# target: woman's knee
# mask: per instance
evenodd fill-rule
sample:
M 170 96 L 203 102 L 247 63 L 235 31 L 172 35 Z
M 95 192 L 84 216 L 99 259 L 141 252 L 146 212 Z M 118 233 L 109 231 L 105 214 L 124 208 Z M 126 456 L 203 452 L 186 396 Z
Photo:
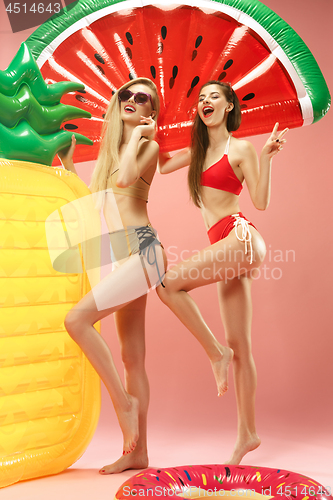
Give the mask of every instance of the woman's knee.
M 166 274 L 161 284 L 156 288 L 156 292 L 161 301 L 166 304 L 170 299 L 170 297 L 173 291 L 168 278 Z
M 162 282 L 162 284 L 157 287 L 156 290 L 157 294 L 162 302 L 165 304 L 167 304 L 173 301 L 176 295 L 180 290 L 175 283 L 166 276 Z
M 243 338 L 237 338 L 237 336 L 230 336 L 226 335 L 226 342 L 229 348 L 230 347 L 234 352 L 234 359 L 246 360 L 247 359 L 251 357 L 252 357 L 251 344 L 250 342 Z
M 76 311 L 70 310 L 67 314 L 65 318 L 64 323 L 66 329 L 68 333 L 74 340 L 78 337 L 80 330 L 80 319 L 79 315 Z
M 139 374 L 143 372 L 145 372 L 145 355 L 142 353 L 123 351 L 121 353 L 121 357 L 124 368 L 127 373 L 135 373 Z

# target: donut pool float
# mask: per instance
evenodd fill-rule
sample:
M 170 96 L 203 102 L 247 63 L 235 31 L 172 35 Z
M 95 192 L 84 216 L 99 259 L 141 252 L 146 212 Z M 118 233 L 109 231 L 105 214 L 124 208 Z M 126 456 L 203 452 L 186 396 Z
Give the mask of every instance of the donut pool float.
M 118 490 L 115 496 L 115 500 L 124 500 L 134 497 L 147 497 L 155 499 L 162 497 L 168 497 L 194 499 L 209 497 L 218 498 L 238 498 L 258 500 L 287 498 L 291 500 L 306 500 L 310 499 L 325 500 L 331 499 L 331 487 L 322 485 L 313 479 L 301 474 L 281 469 L 253 466 L 231 465 L 191 465 L 160 469 L 151 468 L 137 474 L 128 479 Z

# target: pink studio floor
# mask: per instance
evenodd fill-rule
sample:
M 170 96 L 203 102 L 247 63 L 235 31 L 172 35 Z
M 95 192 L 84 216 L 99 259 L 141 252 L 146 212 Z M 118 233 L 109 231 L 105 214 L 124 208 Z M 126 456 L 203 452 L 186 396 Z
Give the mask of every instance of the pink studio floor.
M 100 468 L 118 457 L 121 446 L 121 438 L 117 428 L 114 432 L 115 436 L 112 436 L 112 429 L 107 429 L 104 421 L 98 425 L 97 431 L 85 454 L 69 470 L 57 475 L 15 484 L 0 491 L 0 498 L 4 500 L 68 500 L 72 499 L 87 500 L 113 500 L 116 491 L 124 481 L 136 472 L 129 471 L 116 475 L 102 476 L 97 473 Z M 323 429 L 317 429 L 314 433 L 310 433 L 310 429 L 298 426 L 282 428 L 278 421 L 270 423 L 260 435 L 262 439 L 262 446 L 246 458 L 244 464 L 274 467 L 302 473 L 314 479 L 326 487 L 333 486 L 333 436 Z M 173 425 L 164 424 L 149 431 L 150 466 L 154 467 L 169 467 L 188 464 L 223 463 L 223 458 L 227 458 L 233 447 L 234 435 L 234 425 L 228 425 L 217 435 L 215 430 L 204 432 L 200 428 L 200 434 L 196 434 L 190 429 L 176 429 Z M 112 417 L 111 426 L 115 429 L 116 424 Z

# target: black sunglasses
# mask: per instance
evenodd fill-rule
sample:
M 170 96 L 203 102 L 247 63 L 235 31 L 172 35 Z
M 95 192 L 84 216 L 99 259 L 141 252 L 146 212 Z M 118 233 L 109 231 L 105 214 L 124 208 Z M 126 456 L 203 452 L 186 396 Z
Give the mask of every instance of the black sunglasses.
M 150 99 L 150 101 L 154 110 L 154 107 L 151 96 L 150 94 L 142 92 L 138 92 L 134 93 L 127 89 L 123 90 L 119 91 L 118 96 L 119 101 L 121 102 L 125 102 L 129 100 L 133 95 L 134 97 L 134 102 L 140 105 L 146 104 Z

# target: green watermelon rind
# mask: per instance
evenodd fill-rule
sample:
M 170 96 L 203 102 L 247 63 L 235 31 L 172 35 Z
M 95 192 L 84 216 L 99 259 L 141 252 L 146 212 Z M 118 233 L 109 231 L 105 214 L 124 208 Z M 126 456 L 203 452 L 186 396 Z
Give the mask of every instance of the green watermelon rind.
M 294 30 L 291 26 L 270 9 L 257 0 L 213 0 L 241 10 L 260 24 L 274 39 L 283 50 L 296 71 L 311 101 L 313 110 L 313 123 L 319 120 L 326 114 L 330 107 L 331 99 L 328 87 L 317 62 L 311 52 L 302 39 Z
M 241 20 L 242 14 L 250 18 L 250 23 L 243 23 L 251 27 L 251 19 L 260 25 L 273 40 L 271 45 L 276 46 L 276 53 L 284 53 L 287 60 L 291 63 L 294 73 L 292 81 L 299 80 L 304 90 L 300 90 L 297 84 L 295 85 L 303 112 L 304 124 L 314 123 L 322 118 L 327 112 L 330 106 L 331 98 L 326 82 L 314 57 L 299 35 L 282 19 L 270 9 L 257 0 L 211 0 L 204 2 L 197 0 L 198 6 L 209 3 L 225 5 L 235 12 L 233 17 Z M 100 0 L 96 6 L 96 0 L 81 0 L 72 7 L 68 7 L 59 13 L 53 16 L 34 32 L 26 41 L 35 58 L 41 67 L 43 63 L 38 60 L 45 49 L 54 44 L 54 51 L 59 44 L 54 41 L 68 29 L 68 35 L 76 31 L 74 24 L 90 15 L 105 8 L 108 9 L 114 7 L 114 11 L 119 10 L 118 4 L 125 2 L 128 7 L 128 0 Z M 132 8 L 141 7 L 150 3 L 134 0 L 130 2 Z M 283 64 L 287 61 L 279 57 Z M 153 4 L 159 6 L 158 0 Z M 191 2 L 192 6 L 197 2 Z M 184 4 L 189 3 L 185 0 Z M 313 108 L 308 110 L 309 106 Z

